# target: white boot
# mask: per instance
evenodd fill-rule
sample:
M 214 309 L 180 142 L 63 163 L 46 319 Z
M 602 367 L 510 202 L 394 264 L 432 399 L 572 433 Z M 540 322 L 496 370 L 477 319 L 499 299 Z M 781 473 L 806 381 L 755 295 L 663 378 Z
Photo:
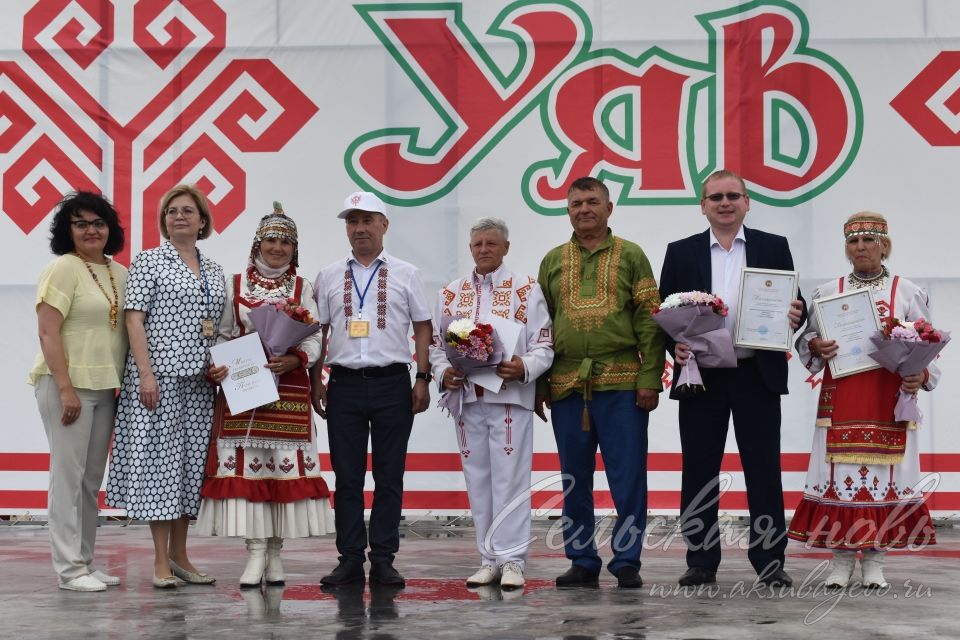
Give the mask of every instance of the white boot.
M 283 538 L 277 537 L 272 537 L 267 539 L 266 556 L 266 569 L 264 578 L 268 586 L 281 586 L 285 584 L 285 574 L 280 558 L 280 554 L 283 544 Z
M 266 558 L 265 560 L 266 543 L 264 539 L 245 539 L 248 555 L 247 563 L 243 573 L 240 578 L 240 588 L 259 588 L 264 574 Z
M 825 581 L 825 586 L 829 588 L 845 588 L 848 584 L 854 570 L 856 562 L 856 550 L 833 550 L 833 557 L 830 564 L 831 571 Z
M 863 558 L 861 562 L 861 566 L 864 588 L 884 588 L 889 586 L 884 577 L 883 572 L 883 567 L 885 556 L 885 551 L 869 550 L 863 551 Z

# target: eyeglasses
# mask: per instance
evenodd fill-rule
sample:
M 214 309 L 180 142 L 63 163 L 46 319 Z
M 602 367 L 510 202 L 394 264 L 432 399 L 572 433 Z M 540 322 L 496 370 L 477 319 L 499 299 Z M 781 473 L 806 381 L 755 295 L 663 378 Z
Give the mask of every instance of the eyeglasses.
M 193 208 L 189 207 L 185 207 L 179 208 L 172 207 L 165 210 L 165 215 L 171 218 L 175 218 L 181 215 L 185 218 L 189 218 L 196 214 L 197 214 L 197 210 Z
M 108 228 L 107 222 L 101 219 L 91 221 L 83 220 L 74 220 L 70 222 L 77 230 L 84 231 L 91 227 L 98 231 L 102 231 Z
M 721 202 L 725 196 L 729 201 L 734 202 L 738 200 L 746 194 L 735 192 L 729 192 L 725 193 L 717 193 L 706 196 L 705 199 L 709 200 L 713 202 Z

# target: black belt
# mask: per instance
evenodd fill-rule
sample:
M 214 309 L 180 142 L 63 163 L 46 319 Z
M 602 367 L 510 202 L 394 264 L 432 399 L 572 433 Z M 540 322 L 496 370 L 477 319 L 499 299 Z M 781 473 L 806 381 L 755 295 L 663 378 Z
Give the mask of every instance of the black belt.
M 370 378 L 382 378 L 409 373 L 409 365 L 402 363 L 395 363 L 381 367 L 368 367 L 355 369 L 346 367 L 339 365 L 331 365 L 330 370 L 332 375 L 340 375 L 353 377 Z

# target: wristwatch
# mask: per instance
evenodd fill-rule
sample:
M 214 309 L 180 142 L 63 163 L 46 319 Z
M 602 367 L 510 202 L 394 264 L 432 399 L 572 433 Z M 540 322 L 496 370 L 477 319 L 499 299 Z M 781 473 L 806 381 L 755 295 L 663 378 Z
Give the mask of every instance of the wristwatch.
M 423 380 L 429 383 L 432 379 L 432 375 L 429 371 L 423 372 L 418 371 L 415 375 L 416 380 Z

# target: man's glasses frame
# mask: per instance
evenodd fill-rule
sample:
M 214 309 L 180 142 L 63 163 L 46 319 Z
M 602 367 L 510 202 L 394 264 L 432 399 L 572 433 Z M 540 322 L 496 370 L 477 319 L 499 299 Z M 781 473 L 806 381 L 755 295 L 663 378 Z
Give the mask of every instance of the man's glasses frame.
M 745 196 L 745 194 L 737 192 L 728 192 L 724 193 L 716 193 L 705 196 L 705 199 L 714 202 L 721 202 L 725 196 L 727 200 L 734 202 Z

